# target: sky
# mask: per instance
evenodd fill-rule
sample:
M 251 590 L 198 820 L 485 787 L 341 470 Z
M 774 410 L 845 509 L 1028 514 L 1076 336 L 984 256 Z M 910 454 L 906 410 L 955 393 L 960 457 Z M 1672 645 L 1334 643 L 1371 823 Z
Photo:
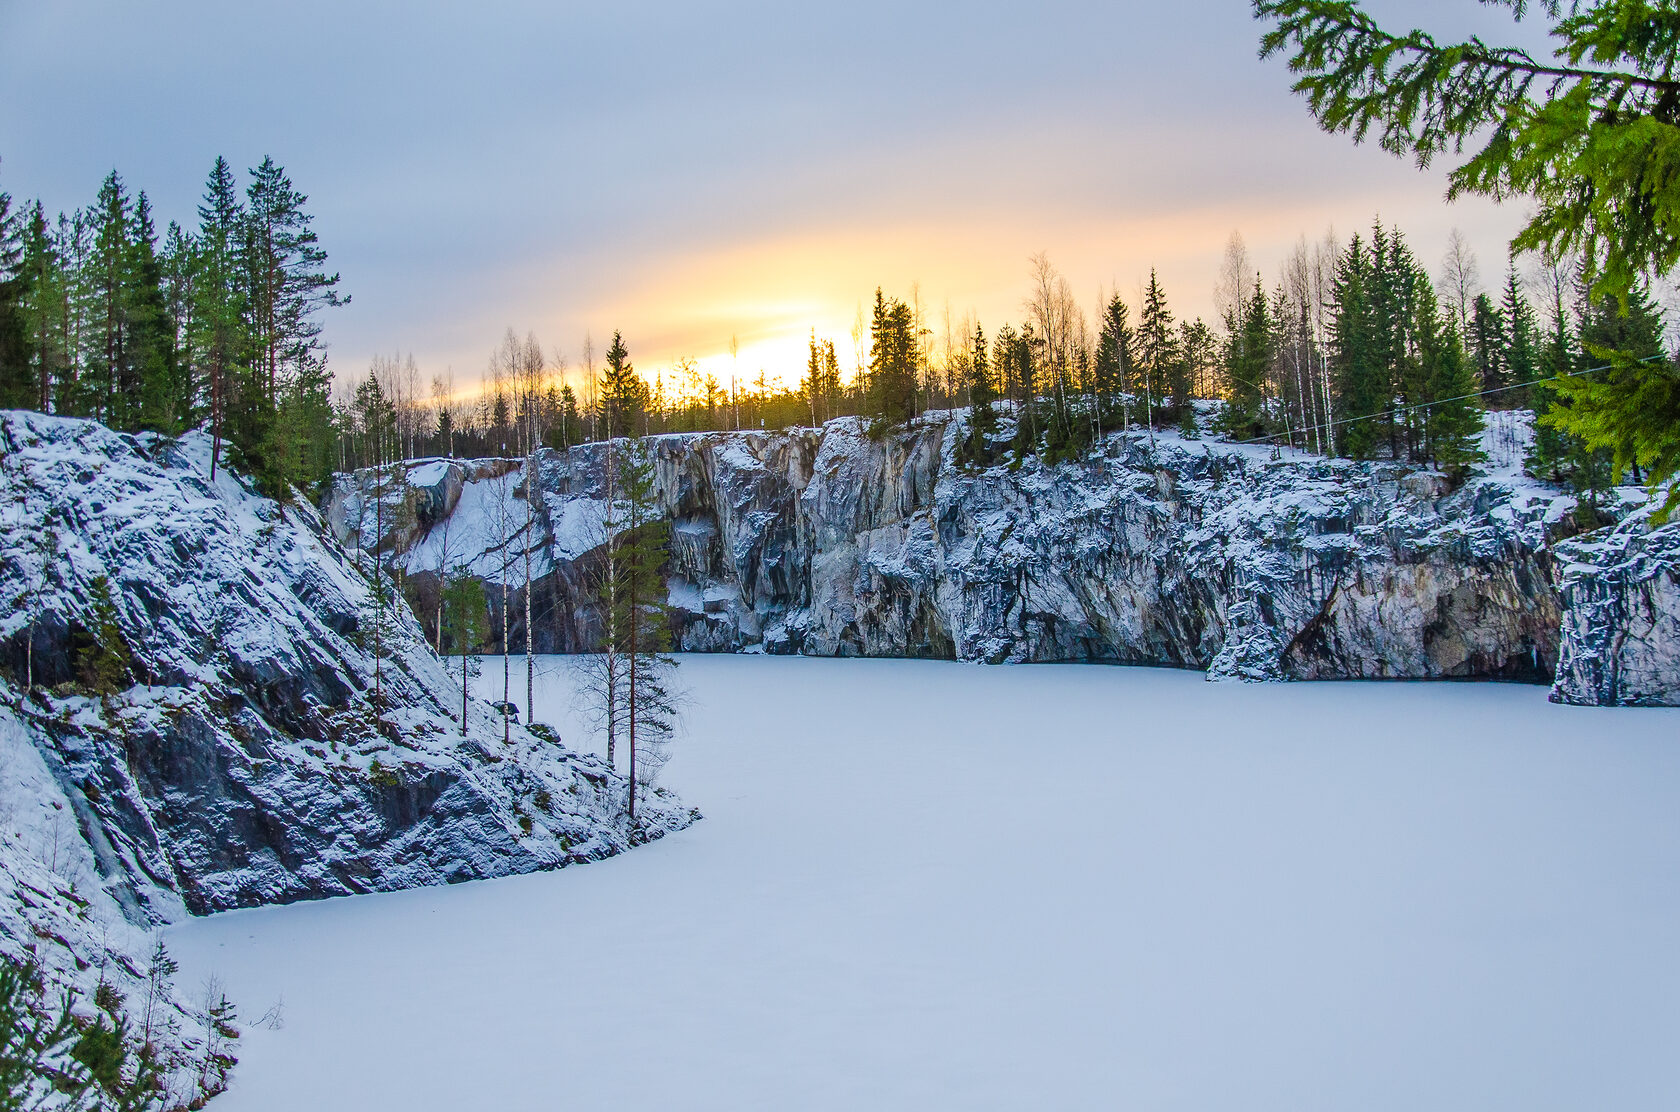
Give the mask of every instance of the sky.
M 0 190 L 65 210 L 88 204 L 109 169 L 149 195 L 161 220 L 189 222 L 217 154 L 243 169 L 272 154 L 308 198 L 316 230 L 353 303 L 326 314 L 324 335 L 340 380 L 361 377 L 375 354 L 412 353 L 422 372 L 470 389 L 509 327 L 576 367 L 589 334 L 598 358 L 615 328 L 648 376 L 687 356 L 718 377 L 800 376 L 809 332 L 833 339 L 849 371 L 855 314 L 875 293 L 921 298 L 935 327 L 973 312 L 988 330 L 1022 318 L 1030 255 L 1045 251 L 1093 316 L 1102 290 L 1132 302 L 1154 268 L 1179 316 L 1212 315 L 1212 288 L 1227 239 L 1238 230 L 1269 280 L 1298 237 L 1348 236 L 1377 217 L 1404 230 L 1432 269 L 1456 226 L 1478 253 L 1484 282 L 1498 284 L 1508 241 L 1526 213 L 1478 199 L 1444 203 L 1445 174 L 1317 130 L 1280 59 L 1260 62 L 1248 0 L 927 4 L 505 3 L 160 3 L 0 0 Z M 1538 29 L 1466 0 L 1371 4 L 1395 22 L 1536 44 Z

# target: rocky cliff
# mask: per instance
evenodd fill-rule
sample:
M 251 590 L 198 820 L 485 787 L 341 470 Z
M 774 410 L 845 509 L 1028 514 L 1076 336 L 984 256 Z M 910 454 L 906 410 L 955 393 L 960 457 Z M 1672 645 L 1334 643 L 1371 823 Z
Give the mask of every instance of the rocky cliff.
M 953 658 L 978 661 L 1103 661 L 1178 666 L 1249 679 L 1480 677 L 1551 682 L 1558 663 L 1562 609 L 1553 544 L 1569 532 L 1573 500 L 1520 477 L 1509 445 L 1504 464 L 1456 489 L 1427 469 L 1343 461 L 1173 436 L 1115 433 L 1085 462 L 966 470 L 952 462 L 962 415 L 935 415 L 876 440 L 853 419 L 790 432 L 670 435 L 650 438 L 660 500 L 672 526 L 668 589 L 682 650 Z M 531 582 L 534 644 L 540 651 L 584 651 L 600 632 L 588 585 L 605 536 L 604 444 L 536 453 L 528 483 L 524 461 L 424 461 L 403 467 L 403 477 L 341 476 L 324 507 L 341 541 L 393 554 L 423 600 L 443 568 L 464 568 L 486 580 L 494 610 L 505 592 L 514 646 L 524 646 L 525 582 Z M 1650 668 L 1673 677 L 1678 649 L 1671 632 L 1658 630 Z
M 1680 706 L 1680 523 L 1649 531 L 1638 517 L 1617 527 L 1558 545 L 1559 587 L 1564 607 L 1562 647 L 1554 695 L 1557 700 L 1584 705 Z
M 119 435 L 93 423 L 12 411 L 0 415 L 0 661 L 0 772 L 15 789 L 0 796 L 10 821 L 0 845 L 0 952 L 15 959 L 30 951 L 54 979 L 91 995 L 93 976 L 114 981 L 131 1003 L 144 986 L 146 931 L 186 913 L 504 875 L 599 858 L 692 821 L 693 814 L 657 792 L 634 828 L 621 821 L 624 780 L 596 759 L 569 751 L 549 735 L 513 726 L 505 743 L 502 717 L 472 699 L 462 733 L 460 676 L 451 677 L 403 606 L 388 607 L 376 650 L 371 582 L 311 511 L 260 498 L 224 467 L 210 480 L 208 438 L 193 433 L 177 441 Z

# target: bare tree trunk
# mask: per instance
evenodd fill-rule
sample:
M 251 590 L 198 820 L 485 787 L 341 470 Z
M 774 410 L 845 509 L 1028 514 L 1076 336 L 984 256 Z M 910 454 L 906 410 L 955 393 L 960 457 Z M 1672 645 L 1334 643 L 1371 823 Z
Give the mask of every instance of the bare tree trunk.
M 629 747 L 628 792 L 628 814 L 633 823 L 635 816 L 636 784 L 636 718 L 638 698 L 638 675 L 637 646 L 638 619 L 635 580 L 639 577 L 632 575 L 632 590 L 628 601 L 630 610 L 628 668 L 629 666 L 627 707 L 628 713 L 628 727 L 627 738 Z
M 505 552 L 504 550 L 501 601 L 502 635 L 504 670 L 504 682 L 502 715 L 504 720 L 504 745 L 509 744 L 511 736 L 511 724 L 507 708 L 510 684 L 508 593 Z
M 532 580 L 532 547 L 534 535 L 534 508 L 532 504 L 535 497 L 534 448 L 527 457 L 525 482 L 526 488 L 527 518 L 524 546 L 525 594 L 525 636 L 527 683 L 526 722 L 534 721 L 534 680 Z
M 606 532 L 608 603 L 607 612 L 608 628 L 606 672 L 607 694 L 607 760 L 610 768 L 615 768 L 615 752 L 617 717 L 618 652 L 619 648 L 617 621 L 617 543 L 615 531 L 613 440 L 608 436 L 605 458 L 607 506 Z M 611 415 L 609 411 L 608 420 L 610 435 Z
M 374 624 L 375 686 L 375 700 L 376 706 L 382 703 L 382 629 L 384 616 L 381 602 L 383 589 L 379 548 L 382 535 L 382 498 L 379 484 L 380 476 L 376 466 L 375 475 L 376 529 L 374 556 L 375 602 L 377 607 Z

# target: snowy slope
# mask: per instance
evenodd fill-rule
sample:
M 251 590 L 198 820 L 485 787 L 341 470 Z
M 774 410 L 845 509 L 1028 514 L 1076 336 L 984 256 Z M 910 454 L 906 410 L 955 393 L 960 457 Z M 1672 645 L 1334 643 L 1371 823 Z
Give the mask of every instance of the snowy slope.
M 516 726 L 504 746 L 502 719 L 472 699 L 465 737 L 459 728 L 460 690 L 405 610 L 392 611 L 375 698 L 375 655 L 364 631 L 372 614 L 369 582 L 309 508 L 284 507 L 256 495 L 225 466 L 209 479 L 209 440 L 196 432 L 176 441 L 119 435 L 91 422 L 12 411 L 0 415 L 0 592 L 13 603 L 0 616 L 0 693 L 11 707 L 0 718 L 9 767 L 42 787 L 15 791 L 8 805 L 34 816 L 0 847 L 11 896 L 0 914 L 0 948 L 14 956 L 41 936 L 29 917 L 53 919 L 69 965 L 110 963 L 87 952 L 72 918 L 92 922 L 118 953 L 138 957 L 118 939 L 193 912 L 503 875 L 598 859 L 686 824 L 694 817 L 669 796 L 658 796 L 635 829 L 621 821 L 623 781 L 598 760 Z M 83 683 L 101 633 L 97 584 L 104 581 L 128 665 L 103 695 Z M 72 887 L 91 904 L 72 914 L 60 897 L 22 896 L 24 882 L 49 893 Z M 42 877 L 43 820 L 62 851 Z M 22 695 L 31 666 L 36 687 Z

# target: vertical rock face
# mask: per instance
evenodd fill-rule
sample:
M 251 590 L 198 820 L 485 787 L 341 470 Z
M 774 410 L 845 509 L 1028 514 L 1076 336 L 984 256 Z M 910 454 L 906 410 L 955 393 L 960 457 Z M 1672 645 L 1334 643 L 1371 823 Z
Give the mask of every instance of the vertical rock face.
M 1242 679 L 1486 677 L 1549 683 L 1557 666 L 1561 611 L 1551 548 L 1569 501 L 1511 476 L 1477 479 L 1454 491 L 1431 471 L 1386 464 L 1354 463 L 1167 436 L 1112 434 L 1088 460 L 1046 468 L 1037 460 L 969 472 L 952 464 L 962 417 L 936 414 L 875 440 L 853 419 L 786 433 L 686 434 L 651 437 L 660 499 L 672 527 L 668 585 L 679 649 L 955 659 L 979 661 L 1101 661 L 1179 666 Z M 396 534 L 388 547 L 422 590 L 445 566 L 484 577 L 495 609 L 506 586 L 515 646 L 522 645 L 526 559 L 532 567 L 534 643 L 540 651 L 588 651 L 600 630 L 588 584 L 605 538 L 604 444 L 534 456 L 535 498 L 526 500 L 523 461 L 450 465 L 502 471 L 500 478 L 466 482 L 449 513 L 412 541 Z M 345 540 L 356 539 L 347 508 L 366 503 L 371 478 L 343 475 L 326 503 Z M 445 560 L 438 539 L 446 527 L 452 536 L 478 538 Z
M 1561 655 L 1552 699 L 1580 705 L 1680 706 L 1680 523 L 1647 532 L 1638 522 L 1559 545 L 1559 589 L 1565 606 Z
M 18 837 L 1 836 L 0 952 L 17 959 L 32 949 L 63 982 L 109 965 L 87 939 L 109 939 L 122 969 L 141 969 L 147 929 L 186 913 L 503 875 L 604 857 L 691 821 L 695 816 L 662 792 L 648 797 L 633 828 L 622 819 L 625 781 L 593 757 L 568 751 L 549 735 L 510 725 L 479 700 L 467 700 L 404 606 L 379 607 L 370 586 L 371 561 L 343 550 L 314 511 L 261 499 L 224 467 L 209 479 L 209 440 L 196 432 L 176 441 L 119 435 L 93 423 L 11 411 L 0 418 L 0 647 L 0 781 L 37 783 L 18 798 L 0 786 L 0 812 L 30 811 Z M 407 500 L 428 510 L 386 538 L 409 546 L 507 468 L 448 465 Z

